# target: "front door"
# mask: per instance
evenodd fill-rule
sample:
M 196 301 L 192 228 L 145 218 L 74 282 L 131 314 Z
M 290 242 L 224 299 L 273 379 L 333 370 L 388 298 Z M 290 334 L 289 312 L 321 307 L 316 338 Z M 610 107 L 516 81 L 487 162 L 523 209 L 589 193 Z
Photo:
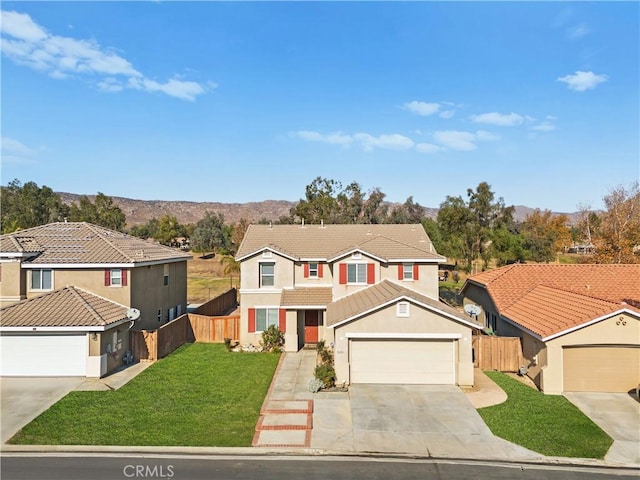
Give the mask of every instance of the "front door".
M 306 310 L 305 315 L 304 343 L 318 343 L 318 310 Z

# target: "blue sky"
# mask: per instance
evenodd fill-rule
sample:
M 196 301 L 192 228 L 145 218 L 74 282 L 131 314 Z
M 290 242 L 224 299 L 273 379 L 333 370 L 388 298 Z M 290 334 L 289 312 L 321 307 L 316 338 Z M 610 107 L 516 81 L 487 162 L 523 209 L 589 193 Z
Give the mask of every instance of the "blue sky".
M 63 191 L 147 199 L 235 202 L 302 198 L 305 186 L 318 176 L 380 188 L 390 201 L 403 201 L 410 195 L 424 206 L 436 207 L 449 195 L 465 195 L 466 189 L 486 180 L 506 203 L 573 212 L 579 203 L 602 208 L 602 196 L 616 185 L 627 185 L 640 176 L 639 3 L 556 3 L 322 2 L 314 3 L 256 2 L 2 2 L 2 185 L 15 178 Z

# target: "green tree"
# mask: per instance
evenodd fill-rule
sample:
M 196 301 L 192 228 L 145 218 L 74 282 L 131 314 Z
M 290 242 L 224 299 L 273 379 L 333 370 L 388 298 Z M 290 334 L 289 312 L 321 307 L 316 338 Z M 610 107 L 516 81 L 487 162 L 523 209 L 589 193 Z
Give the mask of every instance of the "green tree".
M 131 228 L 129 233 L 134 236 L 144 239 L 155 238 L 157 234 L 159 226 L 159 222 L 157 218 L 153 217 L 146 224 L 136 225 Z
M 565 214 L 555 215 L 549 210 L 541 211 L 537 209 L 527 216 L 521 226 L 521 232 L 523 239 L 523 246 L 526 252 L 527 259 L 537 262 L 549 262 L 555 260 L 557 254 L 562 251 L 571 244 L 571 230 L 569 226 L 569 219 Z
M 224 216 L 218 213 L 214 214 L 206 212 L 205 217 L 197 222 L 191 240 L 192 249 L 196 252 L 220 252 L 229 247 L 230 239 L 229 234 L 225 232 Z
M 61 197 L 50 188 L 46 186 L 39 187 L 35 182 L 28 182 L 23 185 L 18 179 L 14 179 L 5 187 L 0 187 L 0 199 L 2 206 L 0 211 L 1 229 L 2 233 L 9 233 L 17 230 L 29 228 L 57 221 L 64 221 L 69 215 L 69 207 L 63 203 Z
M 153 237 L 155 240 L 164 245 L 170 245 L 175 238 L 181 236 L 182 229 L 176 217 L 166 214 L 159 219 L 158 227 Z
M 400 224 L 412 224 L 421 223 L 421 222 L 425 215 L 425 208 L 413 200 L 413 196 L 409 196 L 403 204 L 395 207 L 392 210 L 389 217 L 389 223 Z
M 239 278 L 240 271 L 241 267 L 240 262 L 236 261 L 234 257 L 229 255 L 230 256 L 225 256 L 221 258 L 221 263 L 223 266 L 223 273 L 225 276 L 228 275 L 230 279 L 230 288 L 234 287 L 233 286 L 233 279 L 234 273 Z
M 526 252 L 523 246 L 523 237 L 517 232 L 512 231 L 504 226 L 495 229 L 492 233 L 492 240 L 491 245 L 492 255 L 496 260 L 498 266 L 502 266 L 513 263 L 525 262 L 526 258 Z
M 75 203 L 71 204 L 69 217 L 71 221 L 86 222 L 112 229 L 114 230 L 123 231 L 126 223 L 126 217 L 123 211 L 118 206 L 114 204 L 111 197 L 98 192 L 93 203 L 87 196 L 81 196 L 77 204 Z
M 438 253 L 443 254 L 445 248 L 440 230 L 439 230 L 437 222 L 433 219 L 426 217 L 422 219 L 421 223 L 424 229 L 429 237 L 435 248 Z
M 233 230 L 231 236 L 231 242 L 233 246 L 233 253 L 236 253 L 244 237 L 249 226 L 249 222 L 246 218 L 242 217 L 238 222 L 233 225 Z
M 326 223 L 335 223 L 338 206 L 336 197 L 342 188 L 341 183 L 334 180 L 318 177 L 305 187 L 305 198 L 299 201 L 297 205 L 291 209 L 291 215 L 299 218 L 310 224 L 318 224 L 323 221 Z

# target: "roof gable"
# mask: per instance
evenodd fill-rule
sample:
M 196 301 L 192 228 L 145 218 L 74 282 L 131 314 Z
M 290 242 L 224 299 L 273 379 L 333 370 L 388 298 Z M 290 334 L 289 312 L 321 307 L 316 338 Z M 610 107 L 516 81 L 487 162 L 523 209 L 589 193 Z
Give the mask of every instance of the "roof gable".
M 190 255 L 165 246 L 150 242 L 116 231 L 83 222 L 57 222 L 0 236 L 1 255 L 21 254 L 27 252 L 35 255 L 23 262 L 23 264 L 44 265 L 111 264 L 134 264 L 173 261 L 185 261 L 191 258 Z

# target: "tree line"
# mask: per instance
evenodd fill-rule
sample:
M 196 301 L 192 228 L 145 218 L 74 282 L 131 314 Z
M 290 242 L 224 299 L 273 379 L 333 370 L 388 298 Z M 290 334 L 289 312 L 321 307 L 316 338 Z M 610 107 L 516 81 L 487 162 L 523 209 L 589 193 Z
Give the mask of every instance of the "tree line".
M 310 224 L 338 224 L 421 223 L 429 235 L 437 251 L 453 260 L 464 270 L 483 269 L 494 263 L 499 266 L 517 262 L 551 262 L 575 244 L 587 245 L 592 254 L 583 256 L 583 261 L 602 263 L 640 263 L 640 193 L 637 181 L 628 187 L 618 186 L 604 196 L 605 211 L 595 212 L 587 206 L 579 206 L 579 220 L 572 224 L 565 214 L 554 214 L 548 210 L 536 210 L 521 221 L 514 220 L 515 207 L 506 205 L 502 197 L 497 197 L 487 182 L 481 182 L 474 189 L 468 188 L 465 195 L 447 196 L 441 204 L 436 219 L 426 217 L 426 209 L 409 196 L 404 203 L 391 206 L 385 199 L 386 195 L 377 187 L 366 192 L 356 181 L 344 186 L 338 181 L 317 176 L 305 189 L 304 197 L 285 215 L 274 221 L 263 217 L 258 223 L 292 224 L 304 222 Z M 250 222 L 244 218 L 233 224 L 226 223 L 223 214 L 207 212 L 203 218 L 194 224 L 180 224 L 175 216 L 167 214 L 126 230 L 126 216 L 111 198 L 99 192 L 93 202 L 85 196 L 68 206 L 47 186 L 40 187 L 32 181 L 22 185 L 18 179 L 0 188 L 1 204 L 1 231 L 5 233 L 57 221 L 85 221 L 147 239 L 153 239 L 163 244 L 177 246 L 177 239 L 185 239 L 194 252 L 215 252 L 234 255 Z

